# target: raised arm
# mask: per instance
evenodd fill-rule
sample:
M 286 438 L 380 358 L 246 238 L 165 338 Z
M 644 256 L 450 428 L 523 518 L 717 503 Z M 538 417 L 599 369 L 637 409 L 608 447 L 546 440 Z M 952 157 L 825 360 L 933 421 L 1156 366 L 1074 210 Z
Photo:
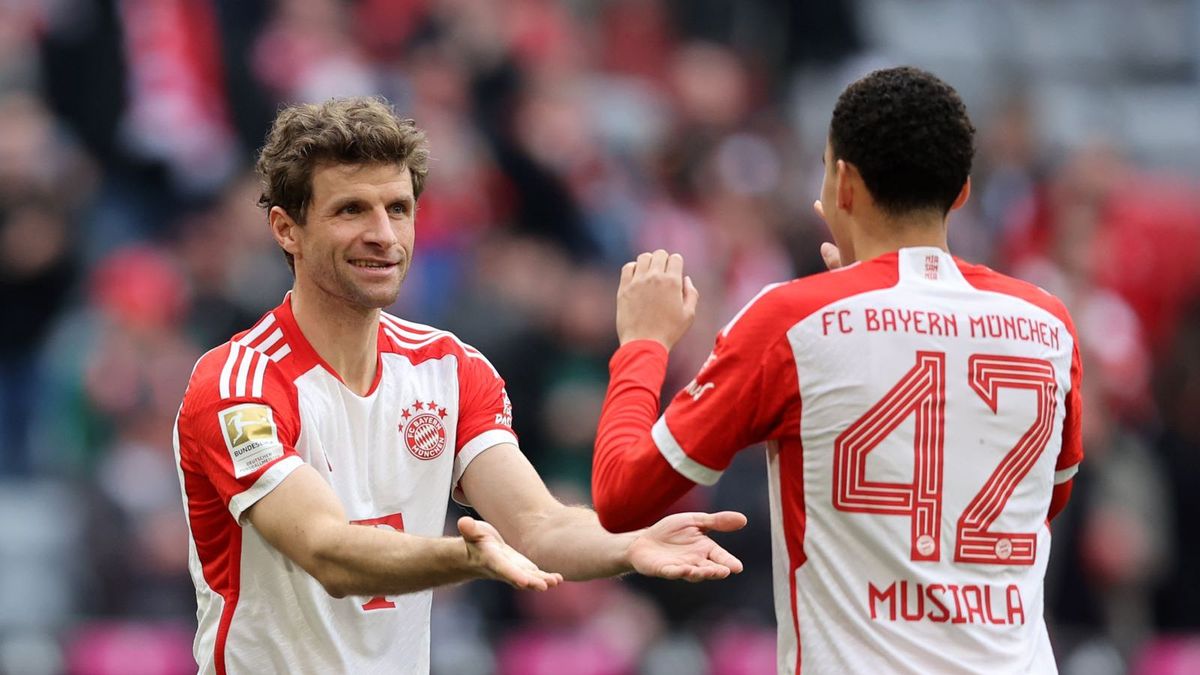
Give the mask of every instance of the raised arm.
M 333 597 L 404 594 L 476 578 L 498 579 L 521 589 L 545 590 L 562 581 L 561 575 L 544 572 L 506 545 L 498 533 L 486 523 L 463 517 L 458 524 L 462 537 L 429 538 L 349 523 L 337 496 L 315 470 L 306 465 L 295 470 L 274 489 L 248 509 L 244 517 L 272 545 L 316 579 Z
M 473 460 L 462 476 L 462 487 L 466 496 L 483 517 L 494 525 L 512 546 L 526 555 L 541 568 L 562 573 L 567 579 L 580 580 L 611 576 L 633 571 L 650 576 L 697 581 L 722 578 L 742 570 L 740 562 L 705 535 L 709 531 L 729 531 L 739 529 L 746 523 L 744 515 L 731 512 L 712 514 L 690 513 L 671 516 L 644 530 L 622 534 L 611 534 L 602 527 L 594 512 L 586 508 L 565 506 L 552 496 L 532 466 L 516 446 L 505 442 L 492 447 Z
M 666 373 L 669 349 L 688 331 L 694 319 L 699 296 L 689 277 L 683 275 L 683 257 L 660 250 L 643 254 L 622 268 L 618 297 L 616 324 L 620 347 L 610 362 L 610 382 L 603 407 L 594 448 L 592 487 L 594 503 L 603 525 L 613 531 L 626 531 L 649 524 L 695 485 L 666 462 L 652 438 L 652 427 L 660 412 L 659 396 Z
M 652 438 L 652 428 L 659 415 L 660 405 L 659 395 L 666 374 L 667 352 L 663 345 L 653 340 L 644 339 L 623 344 L 610 360 L 610 380 L 595 439 L 592 478 L 593 501 L 601 522 L 609 531 L 622 532 L 647 526 L 696 485 L 668 463 Z
M 659 515 L 695 484 L 713 485 L 738 452 L 753 444 L 792 435 L 799 428 L 796 373 L 781 316 L 785 313 L 773 285 L 763 289 L 718 335 L 712 353 L 689 385 L 677 394 L 659 417 L 659 395 L 666 372 L 668 351 L 691 325 L 699 294 L 684 273 L 682 257 L 658 251 L 644 254 L 623 268 L 617 299 L 617 331 L 621 346 L 610 361 L 610 382 L 597 433 L 593 463 L 593 496 L 602 524 L 616 532 L 640 526 Z

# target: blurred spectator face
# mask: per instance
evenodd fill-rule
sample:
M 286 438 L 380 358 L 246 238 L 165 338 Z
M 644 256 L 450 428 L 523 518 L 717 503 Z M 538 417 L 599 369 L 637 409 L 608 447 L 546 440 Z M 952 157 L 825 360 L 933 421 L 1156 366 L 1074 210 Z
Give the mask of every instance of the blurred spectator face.
M 312 180 L 312 198 L 307 210 L 307 224 L 298 225 L 280 209 L 272 210 L 272 222 L 282 246 L 294 255 L 297 280 L 304 279 L 331 295 L 364 308 L 388 307 L 395 302 L 412 258 L 415 237 L 414 226 L 415 199 L 409 168 L 392 165 L 324 165 L 316 168 Z
M 523 145 L 531 154 L 545 165 L 565 174 L 570 172 L 598 151 L 593 146 L 587 113 L 580 96 L 579 82 L 568 78 L 545 78 L 529 91 L 517 115 L 517 133 Z
M 7 219 L 0 216 L 0 270 L 7 276 L 15 278 L 31 277 L 41 272 L 61 258 L 67 251 L 67 228 L 63 217 L 48 206 L 30 205 L 15 210 Z
M 498 236 L 488 240 L 481 248 L 477 267 L 476 280 L 487 285 L 487 290 L 497 296 L 499 302 L 515 311 L 525 314 L 538 324 L 552 325 L 558 322 L 566 299 L 562 294 L 562 289 L 567 288 L 572 271 L 569 261 L 561 250 L 540 241 L 529 239 L 517 239 Z
M 699 125 L 722 128 L 736 125 L 746 114 L 749 102 L 749 86 L 748 77 L 736 55 L 728 49 L 713 44 L 693 44 L 679 50 L 673 68 L 673 83 L 683 117 Z
M 49 169 L 47 160 L 53 158 L 52 118 L 39 101 L 31 95 L 16 93 L 0 99 L 0 182 L 0 192 L 15 194 L 47 187 Z
M 605 271 L 594 268 L 575 269 L 567 281 L 567 291 L 561 295 L 569 300 L 564 302 L 558 312 L 559 325 L 564 341 L 580 349 L 593 350 L 601 354 L 608 350 L 612 335 L 612 317 L 615 311 L 615 297 L 611 275 Z

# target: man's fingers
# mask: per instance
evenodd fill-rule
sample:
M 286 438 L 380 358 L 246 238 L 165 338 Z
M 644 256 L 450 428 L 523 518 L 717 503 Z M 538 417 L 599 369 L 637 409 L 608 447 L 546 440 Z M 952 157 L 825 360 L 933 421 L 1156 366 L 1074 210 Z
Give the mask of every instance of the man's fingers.
M 819 200 L 814 201 L 813 206 L 814 212 L 824 221 L 826 220 L 822 202 L 818 199 Z
M 657 249 L 652 254 L 650 266 L 650 271 L 668 271 L 668 266 L 669 254 L 664 249 Z
M 725 567 L 735 574 L 741 573 L 744 569 L 743 563 L 736 557 L 731 554 L 720 546 L 716 546 L 709 554 L 709 559 L 715 563 Z
M 684 266 L 684 261 L 682 255 L 677 253 L 667 255 L 665 271 L 672 276 L 678 277 L 682 275 Z
M 631 276 L 640 276 L 648 272 L 666 272 L 681 276 L 684 263 L 682 255 L 678 254 L 669 254 L 665 249 L 657 249 L 652 252 L 644 252 L 639 254 L 635 262 L 626 265 L 634 265 Z M 622 280 L 626 275 L 626 269 L 622 267 Z
M 658 570 L 657 576 L 664 579 L 671 580 L 683 578 L 690 572 L 692 566 L 688 565 L 674 564 L 664 566 Z
M 694 566 L 689 570 L 686 576 L 688 581 L 695 582 L 723 579 L 730 575 L 731 570 L 725 566 L 713 564 L 707 561 L 703 564 Z
M 740 570 L 740 563 L 736 570 L 727 566 L 707 560 L 699 564 L 674 564 L 666 565 L 658 570 L 656 576 L 669 580 L 676 580 L 681 579 L 691 582 L 698 582 L 723 579 Z
M 498 552 L 492 559 L 491 565 L 495 572 L 511 585 L 519 589 L 544 591 L 561 583 L 562 579 L 561 574 L 545 572 L 523 557 Z
M 548 590 L 549 586 L 546 581 L 538 578 L 532 575 L 524 574 L 518 575 L 506 575 L 511 585 L 520 590 L 528 590 L 543 591 Z
M 724 511 L 716 513 L 703 513 L 697 514 L 696 524 L 704 529 L 709 530 L 725 532 L 739 530 L 747 524 L 747 519 L 745 515 L 739 512 L 731 511 Z
M 699 292 L 693 283 L 690 276 L 685 276 L 683 287 L 683 299 L 685 312 L 694 315 L 699 302 Z
M 825 242 L 821 244 L 820 253 L 827 269 L 832 270 L 839 269 L 842 265 L 840 251 L 836 245 L 830 242 Z
M 621 287 L 625 287 L 633 278 L 637 264 L 634 260 L 627 263 L 622 267 L 620 279 L 620 283 Z
M 636 277 L 645 274 L 650 269 L 652 258 L 652 254 L 648 252 L 643 252 L 636 257 L 634 275 Z
M 462 516 L 457 522 L 457 526 L 460 533 L 465 539 L 474 542 L 480 537 L 478 524 L 474 519 L 468 516 Z
M 561 575 L 549 573 L 539 570 L 532 572 L 527 572 L 522 575 L 521 584 L 512 584 L 518 588 L 526 590 L 530 590 L 545 591 L 558 585 L 562 580 Z

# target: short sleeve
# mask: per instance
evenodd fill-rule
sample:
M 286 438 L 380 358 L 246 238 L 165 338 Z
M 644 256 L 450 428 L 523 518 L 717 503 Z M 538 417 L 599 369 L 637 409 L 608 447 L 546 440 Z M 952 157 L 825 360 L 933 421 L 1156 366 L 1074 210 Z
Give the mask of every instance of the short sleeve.
M 1055 484 L 1061 484 L 1072 479 L 1077 472 L 1084 455 L 1082 443 L 1082 365 L 1077 337 L 1076 338 L 1072 356 L 1070 380 L 1071 388 L 1065 398 L 1065 416 L 1063 426 L 1062 445 L 1055 469 Z
M 246 510 L 280 484 L 290 473 L 304 463 L 295 448 L 300 429 L 297 400 L 294 389 L 270 358 L 259 352 L 233 344 L 225 349 L 224 359 L 216 358 L 210 373 L 202 361 L 193 377 L 179 415 L 178 434 L 181 463 L 184 469 L 198 474 L 208 482 L 239 524 Z M 216 363 L 226 364 L 217 372 Z
M 464 358 L 459 368 L 459 415 L 456 438 L 453 484 L 457 485 L 466 468 L 474 458 L 489 448 L 502 443 L 517 444 L 517 438 L 512 430 L 512 408 L 502 379 L 498 373 L 484 357 L 472 348 L 466 346 Z
M 799 388 L 795 364 L 786 332 L 769 298 L 756 298 L 717 338 L 713 351 L 693 381 L 674 397 L 664 414 L 652 427 L 652 437 L 661 454 L 681 474 L 696 483 L 710 485 L 716 482 L 738 451 L 756 443 L 781 437 L 792 426 L 798 427 Z

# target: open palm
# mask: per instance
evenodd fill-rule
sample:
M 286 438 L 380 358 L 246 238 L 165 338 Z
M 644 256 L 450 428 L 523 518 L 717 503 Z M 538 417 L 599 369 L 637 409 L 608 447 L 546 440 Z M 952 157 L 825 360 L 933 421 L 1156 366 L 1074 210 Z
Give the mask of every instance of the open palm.
M 744 527 L 747 521 L 744 514 L 726 511 L 713 514 L 703 513 L 684 513 L 667 516 L 642 532 L 629 546 L 629 561 L 639 574 L 670 579 L 683 579 L 694 582 L 724 578 L 743 569 L 741 562 L 706 535 L 710 531 L 733 531 Z
M 468 556 L 488 578 L 503 581 L 518 589 L 544 591 L 561 583 L 563 579 L 561 574 L 545 572 L 526 557 L 507 545 L 496 529 L 490 523 L 465 516 L 458 520 L 458 528 L 467 546 Z

